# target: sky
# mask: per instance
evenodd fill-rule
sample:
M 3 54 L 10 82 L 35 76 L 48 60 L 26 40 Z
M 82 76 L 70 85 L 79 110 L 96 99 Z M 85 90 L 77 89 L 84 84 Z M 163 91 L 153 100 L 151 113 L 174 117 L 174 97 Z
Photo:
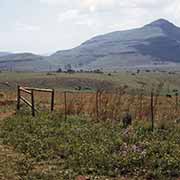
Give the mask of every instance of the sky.
M 39 54 L 47 54 L 55 52 L 59 50 L 69 49 L 77 46 L 89 39 L 95 36 L 115 31 L 123 30 L 140 27 L 144 25 L 160 18 L 164 18 L 172 22 L 178 26 L 180 26 L 180 0 L 0 0 L 0 20 L 1 24 L 0 29 L 0 51 L 17 52 L 31 52 Z

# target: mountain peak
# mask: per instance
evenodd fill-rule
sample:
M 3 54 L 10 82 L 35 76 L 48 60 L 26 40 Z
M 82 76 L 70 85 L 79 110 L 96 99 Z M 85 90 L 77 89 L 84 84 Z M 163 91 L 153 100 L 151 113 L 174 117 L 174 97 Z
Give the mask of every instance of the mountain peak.
M 163 28 L 170 27 L 174 27 L 175 25 L 167 20 L 165 19 L 159 19 L 145 26 L 150 26 Z

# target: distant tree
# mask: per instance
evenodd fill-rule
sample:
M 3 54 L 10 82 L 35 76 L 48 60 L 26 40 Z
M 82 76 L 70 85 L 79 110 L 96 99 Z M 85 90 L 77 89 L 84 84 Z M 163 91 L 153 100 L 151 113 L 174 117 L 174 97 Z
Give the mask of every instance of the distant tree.
M 76 71 L 72 69 L 70 69 L 65 72 L 69 73 L 75 73 Z
M 168 72 L 169 75 L 173 75 L 177 73 L 174 72 Z
M 60 68 L 55 72 L 60 73 L 62 72 L 62 69 Z
M 96 73 L 103 74 L 103 71 L 99 70 L 101 69 L 97 69 L 92 72 Z

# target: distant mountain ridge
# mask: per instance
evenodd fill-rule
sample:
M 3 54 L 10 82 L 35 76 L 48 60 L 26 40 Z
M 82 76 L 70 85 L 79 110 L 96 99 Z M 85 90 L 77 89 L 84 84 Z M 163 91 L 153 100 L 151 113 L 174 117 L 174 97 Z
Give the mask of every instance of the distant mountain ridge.
M 77 47 L 69 50 L 58 51 L 50 56 L 41 56 L 28 53 L 14 54 L 0 57 L 0 68 L 5 65 L 11 64 L 16 70 L 33 70 L 37 71 L 52 70 L 57 70 L 58 68 L 62 68 L 68 64 L 71 64 L 73 68 L 78 69 L 101 69 L 113 71 L 114 70 L 119 70 L 126 67 L 131 68 L 148 67 L 171 66 L 175 66 L 177 63 L 180 64 L 180 28 L 176 26 L 170 22 L 164 19 L 159 19 L 140 28 L 129 30 L 112 32 L 110 33 L 94 37 L 88 40 Z
M 3 70 L 8 70 L 25 71 L 47 71 L 50 65 L 47 61 L 44 60 L 45 57 L 43 56 L 38 55 L 30 53 L 18 53 L 14 54 L 9 54 L 5 56 L 0 57 L 0 69 Z
M 23 61 L 27 60 L 30 61 L 36 59 L 42 59 L 45 57 L 38 55 L 36 55 L 32 53 L 18 53 L 16 54 L 9 54 L 5 56 L 4 56 L 1 58 L 0 59 L 1 63 L 3 60 L 4 62 L 7 61 Z
M 58 65 L 71 64 L 75 67 L 80 68 L 100 68 L 107 69 L 111 70 L 129 66 L 150 66 L 154 65 L 158 61 L 163 64 L 167 64 L 167 62 L 180 63 L 180 28 L 176 26 L 168 21 L 164 19 L 160 19 L 140 28 L 124 31 L 118 31 L 110 33 L 103 35 L 97 36 L 83 43 L 78 47 L 69 50 L 63 51 L 59 51 L 54 54 L 48 58 L 50 63 Z
M 10 54 L 12 53 L 6 52 L 4 52 L 0 51 L 0 57 L 2 57 Z

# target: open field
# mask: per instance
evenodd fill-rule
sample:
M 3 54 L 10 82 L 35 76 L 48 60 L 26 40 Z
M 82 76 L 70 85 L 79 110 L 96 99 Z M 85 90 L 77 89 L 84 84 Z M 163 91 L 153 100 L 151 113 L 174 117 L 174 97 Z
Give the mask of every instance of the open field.
M 93 179 L 106 179 L 110 180 L 133 179 L 178 179 L 180 176 L 180 147 L 179 136 L 180 128 L 178 124 L 180 115 L 180 103 L 179 99 L 180 81 L 180 73 L 158 72 L 125 72 L 108 74 L 80 73 L 69 74 L 65 73 L 14 73 L 2 72 L 0 75 L 0 168 L 0 178 L 5 179 L 40 179 L 44 180 L 49 179 L 63 179 L 71 180 L 80 175 L 85 175 Z M 35 92 L 35 98 L 36 106 L 39 111 L 34 119 L 31 117 L 29 108 L 22 104 L 22 110 L 16 114 L 17 85 L 42 88 L 51 88 L 55 89 L 55 113 L 49 114 L 50 104 L 50 97 L 48 93 Z M 131 114 L 134 124 L 127 129 L 123 127 L 122 120 L 126 113 Z M 154 133 L 151 128 L 152 112 L 153 111 L 155 126 Z M 30 100 L 29 95 L 21 94 L 25 97 Z M 151 95 L 153 90 L 153 110 Z M 11 163 L 8 163 L 10 157 L 12 159 Z M 8 156 L 4 159 L 4 154 Z
M 83 113 L 87 113 L 93 117 L 97 116 L 97 107 L 99 112 L 98 112 L 101 119 L 111 119 L 116 120 L 121 118 L 124 112 L 129 111 L 133 115 L 134 119 L 144 118 L 145 119 L 150 119 L 150 96 L 152 89 L 154 92 L 154 97 L 155 115 L 157 120 L 162 120 L 172 118 L 171 120 L 173 121 L 178 118 L 180 113 L 178 93 L 180 89 L 180 72 L 173 73 L 165 72 L 144 72 L 137 73 L 133 72 L 124 72 L 108 74 L 82 73 L 75 73 L 71 74 L 65 73 L 25 73 L 11 72 L 13 73 L 4 72 L 0 73 L 0 99 L 1 111 L 8 112 L 11 110 L 14 112 L 15 108 L 17 92 L 17 85 L 42 88 L 51 88 L 55 89 L 55 109 L 64 112 L 64 91 L 70 91 L 74 93 L 67 93 L 67 110 L 70 115 L 79 115 Z M 50 96 L 46 93 L 35 93 L 36 106 L 41 109 L 47 107 L 50 102 Z M 97 90 L 101 91 L 97 97 Z
M 39 87 L 46 88 L 53 88 L 61 90 L 67 89 L 70 90 L 74 90 L 76 87 L 81 86 L 83 91 L 83 88 L 90 88 L 92 91 L 98 88 L 102 88 L 104 83 L 105 88 L 109 88 L 122 86 L 126 85 L 132 88 L 141 88 L 143 83 L 147 89 L 155 86 L 162 82 L 164 83 L 164 90 L 169 91 L 173 89 L 180 89 L 180 72 L 173 73 L 169 72 L 146 72 L 144 71 L 139 73 L 131 72 L 126 72 L 112 73 L 110 74 L 106 73 L 102 74 L 92 73 L 75 73 L 71 74 L 65 73 L 38 73 L 8 72 L 4 72 L 0 73 L 0 90 L 14 90 L 15 86 L 18 84 L 29 86 Z

